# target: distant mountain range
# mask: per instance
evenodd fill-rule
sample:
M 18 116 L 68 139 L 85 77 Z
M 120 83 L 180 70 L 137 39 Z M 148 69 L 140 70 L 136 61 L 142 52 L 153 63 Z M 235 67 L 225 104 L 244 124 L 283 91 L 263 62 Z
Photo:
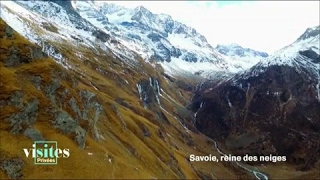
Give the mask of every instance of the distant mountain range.
M 47 6 L 52 2 L 37 1 L 39 2 L 21 1 L 16 2 L 26 8 L 41 14 L 50 22 L 55 23 L 59 26 L 64 25 L 60 31 L 63 31 L 63 36 L 81 40 L 86 42 L 89 35 L 84 33 L 86 31 L 105 42 L 108 48 L 130 59 L 136 54 L 148 61 L 154 61 L 159 64 L 161 64 L 168 74 L 192 75 L 197 74 L 206 78 L 227 77 L 237 72 L 247 69 L 258 62 L 259 57 L 267 57 L 266 53 L 256 51 L 238 46 L 226 46 L 218 45 L 215 49 L 210 45 L 204 36 L 200 34 L 193 28 L 172 19 L 171 15 L 161 14 L 155 14 L 151 12 L 143 6 L 139 6 L 133 9 L 126 8 L 121 6 L 104 2 L 88 1 L 59 1 L 53 4 L 51 8 Z M 65 8 L 60 11 L 58 5 Z M 31 33 L 27 36 L 37 36 Z M 119 42 L 120 47 L 113 42 Z M 70 32 L 71 28 L 76 28 Z
M 244 48 L 241 46 L 237 44 L 233 43 L 233 44 L 224 45 L 218 44 L 215 49 L 220 53 L 226 56 L 232 60 L 230 61 L 239 67 L 240 67 L 243 69 L 248 69 L 260 61 L 269 56 L 267 53 L 258 51 L 248 48 Z
M 224 45 L 218 44 L 215 49 L 222 54 L 226 55 L 226 56 L 242 58 L 265 58 L 269 56 L 267 53 L 253 50 L 253 49 L 248 48 L 244 48 L 237 44 L 232 44 Z

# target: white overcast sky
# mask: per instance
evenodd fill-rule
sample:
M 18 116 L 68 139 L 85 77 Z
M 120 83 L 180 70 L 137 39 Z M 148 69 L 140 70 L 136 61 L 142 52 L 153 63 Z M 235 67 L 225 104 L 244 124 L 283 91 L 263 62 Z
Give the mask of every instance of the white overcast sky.
M 153 1 L 112 1 L 112 3 L 132 8 L 142 5 L 154 13 L 163 13 L 171 15 L 173 19 L 181 22 L 196 29 L 197 31 L 205 36 L 210 44 L 215 47 L 218 44 L 225 44 L 236 43 L 244 47 L 250 48 L 271 53 L 285 46 L 290 44 L 294 41 L 309 27 L 313 27 L 319 25 L 319 9 L 320 3 L 317 1 L 251 1 L 244 2 L 240 1 Z

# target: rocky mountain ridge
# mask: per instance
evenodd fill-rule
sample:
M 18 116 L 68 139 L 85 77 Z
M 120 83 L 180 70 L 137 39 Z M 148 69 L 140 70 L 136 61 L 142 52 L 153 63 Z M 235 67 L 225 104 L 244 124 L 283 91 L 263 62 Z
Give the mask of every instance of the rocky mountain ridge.
M 127 44 L 130 49 L 136 52 L 144 58 L 159 62 L 169 74 L 173 74 L 177 73 L 184 74 L 199 74 L 207 77 L 216 72 L 233 73 L 243 69 L 228 63 L 224 56 L 219 53 L 209 44 L 204 36 L 200 34 L 194 29 L 172 19 L 171 16 L 163 14 L 154 14 L 142 6 L 131 9 L 112 4 L 88 2 L 83 1 L 72 4 L 82 17 L 116 37 L 122 42 Z

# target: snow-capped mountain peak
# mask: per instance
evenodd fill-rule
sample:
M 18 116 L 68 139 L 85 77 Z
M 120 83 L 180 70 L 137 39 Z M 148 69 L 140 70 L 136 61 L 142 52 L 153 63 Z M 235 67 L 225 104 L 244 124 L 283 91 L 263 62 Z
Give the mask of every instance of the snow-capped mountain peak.
M 137 13 L 138 12 L 148 15 L 146 16 L 151 15 L 152 15 L 154 14 L 143 6 L 141 5 L 139 6 L 138 6 L 134 9 Z
M 194 73 L 202 72 L 204 67 L 201 63 L 209 63 L 204 66 L 209 68 L 204 71 L 220 71 L 226 74 L 236 72 L 243 69 L 232 64 L 231 64 L 218 52 L 209 44 L 204 36 L 200 34 L 193 28 L 172 19 L 171 15 L 153 13 L 144 7 L 142 5 L 132 9 L 112 4 L 99 2 L 96 9 L 94 8 L 81 8 L 86 1 L 79 3 L 74 1 L 73 6 L 82 17 L 104 31 L 110 34 L 120 42 L 125 43 L 127 47 L 141 55 L 144 58 L 148 60 L 153 60 L 162 65 L 168 73 L 178 72 L 196 74 Z M 101 16 L 97 16 L 98 12 L 103 15 L 108 19 L 108 23 L 102 23 L 98 20 Z
M 320 66 L 319 68 L 320 60 L 320 35 L 319 26 L 313 28 L 309 28 L 293 43 L 277 51 L 273 54 L 262 61 L 261 61 L 241 75 L 242 78 L 247 78 L 253 76 L 257 76 L 262 73 L 266 71 L 268 67 L 275 66 L 285 66 L 294 68 L 296 72 L 301 73 L 307 74 L 312 79 L 319 78 Z
M 317 27 L 309 28 L 297 39 L 297 41 L 306 40 L 306 39 L 314 37 L 319 36 L 320 28 L 320 26 L 315 26 Z
M 272 62 L 278 64 L 289 63 L 290 65 L 290 62 L 294 61 L 297 56 L 301 55 L 301 52 L 308 51 L 312 52 L 318 55 L 318 57 L 320 53 L 319 50 L 320 42 L 319 44 L 320 38 L 320 26 L 316 26 L 318 27 L 309 28 L 293 43 L 275 52 L 265 63 L 270 63 Z M 277 61 L 274 59 L 281 59 L 281 61 Z

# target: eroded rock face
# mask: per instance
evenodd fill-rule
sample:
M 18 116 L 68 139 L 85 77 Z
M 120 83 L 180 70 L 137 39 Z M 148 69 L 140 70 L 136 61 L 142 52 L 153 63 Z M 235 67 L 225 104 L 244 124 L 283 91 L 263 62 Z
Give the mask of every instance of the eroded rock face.
M 6 159 L 1 159 L 0 166 L 1 169 L 7 174 L 9 178 L 14 179 L 21 179 L 23 176 L 22 170 L 24 166 L 24 162 L 19 158 L 8 158 Z
M 56 114 L 55 121 L 53 121 L 54 126 L 60 130 L 62 131 L 62 133 L 75 135 L 74 139 L 81 148 L 83 148 L 85 147 L 86 135 L 86 130 L 85 130 L 80 126 L 78 122 L 73 119 L 67 112 L 60 110 L 61 111 L 57 111 Z
M 42 58 L 47 57 L 47 55 L 43 53 L 41 48 L 39 47 L 27 45 L 22 48 L 18 48 L 14 45 L 9 48 L 9 53 L 7 59 L 6 58 L 4 64 L 6 67 L 17 66 L 24 63 L 29 63 L 37 59 L 41 59 Z
M 11 115 L 10 117 L 5 120 L 10 123 L 11 128 L 10 132 L 14 134 L 18 134 L 19 133 L 26 128 L 24 128 L 24 127 L 33 125 L 35 122 L 37 118 L 39 105 L 39 101 L 37 99 L 33 99 L 21 107 L 19 112 L 16 113 Z M 16 107 L 20 106 L 20 104 L 17 106 Z
M 97 30 L 95 31 L 91 34 L 102 41 L 102 42 L 106 42 L 110 39 L 110 35 L 105 33 L 106 32 L 104 32 L 100 30 Z
M 42 135 L 39 131 L 32 127 L 30 127 L 26 129 L 25 128 L 24 135 L 28 137 L 34 141 L 45 141 L 45 140 Z
M 137 85 L 138 90 L 140 98 L 140 99 L 142 102 L 143 106 L 145 109 L 149 109 L 153 112 L 155 113 L 155 117 L 160 121 L 162 121 L 168 123 L 168 119 L 166 117 L 161 111 L 161 104 L 159 96 L 160 91 L 160 87 L 159 82 L 156 78 L 150 77 L 149 80 L 144 79 L 140 81 Z
M 202 90 L 197 92 L 193 100 L 192 108 L 197 114 L 195 124 L 200 131 L 214 139 L 224 142 L 226 146 L 236 154 L 265 155 L 287 155 L 287 162 L 299 165 L 301 169 L 309 169 L 319 158 L 320 118 L 320 103 L 316 98 L 316 81 L 305 74 L 301 74 L 297 72 L 292 68 L 283 66 L 274 66 L 258 76 L 226 82 L 217 85 L 208 83 L 203 86 Z

